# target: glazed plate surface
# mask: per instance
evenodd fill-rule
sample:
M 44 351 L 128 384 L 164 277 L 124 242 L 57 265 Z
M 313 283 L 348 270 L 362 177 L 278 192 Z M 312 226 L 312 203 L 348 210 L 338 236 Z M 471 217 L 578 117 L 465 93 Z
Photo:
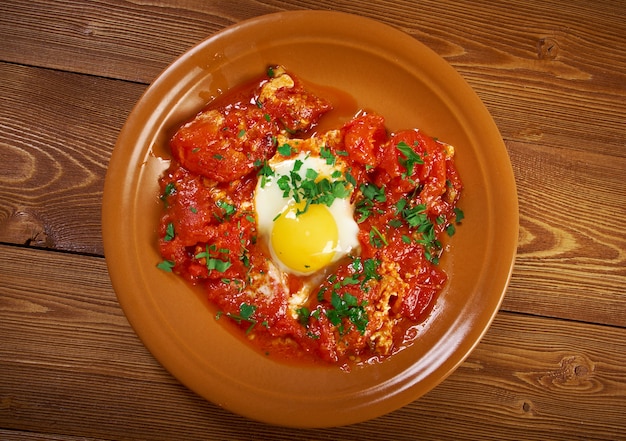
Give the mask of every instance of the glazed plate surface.
M 105 183 L 103 207 L 103 233 L 106 258 L 113 286 L 130 324 L 157 360 L 182 383 L 203 397 L 240 415 L 273 424 L 298 427 L 326 427 L 354 423 L 374 418 L 404 406 L 431 390 L 458 367 L 484 335 L 501 304 L 512 270 L 518 239 L 518 210 L 515 184 L 509 157 L 495 123 L 476 94 L 448 63 L 409 35 L 375 21 L 341 13 L 317 11 L 299 11 L 262 16 L 225 29 L 186 52 L 156 79 L 134 108 L 120 134 L 111 159 Z M 349 119 L 355 108 L 371 110 L 385 116 L 390 131 L 418 128 L 456 147 L 456 162 L 465 187 L 459 206 L 466 215 L 441 263 L 450 278 L 428 319 L 419 327 L 415 343 L 382 363 L 356 367 L 348 372 L 333 366 L 299 366 L 280 363 L 257 352 L 220 321 L 203 297 L 180 278 L 158 269 L 157 228 L 161 208 L 157 179 L 169 164 L 168 140 L 177 128 L 220 94 L 262 74 L 271 64 L 280 64 L 307 82 L 319 87 L 319 93 L 342 91 L 342 103 L 351 103 L 339 110 L 336 119 Z

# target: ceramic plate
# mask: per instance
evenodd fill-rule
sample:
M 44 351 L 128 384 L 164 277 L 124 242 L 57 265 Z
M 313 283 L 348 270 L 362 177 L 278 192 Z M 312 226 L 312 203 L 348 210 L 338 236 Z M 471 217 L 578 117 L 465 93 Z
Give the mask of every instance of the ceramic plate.
M 301 11 L 262 16 L 222 30 L 185 53 L 159 76 L 136 105 L 119 136 L 106 177 L 103 207 L 103 230 L 105 253 L 113 286 L 126 316 L 140 338 L 160 363 L 186 386 L 210 401 L 239 414 L 272 424 L 300 427 L 325 427 L 354 423 L 380 416 L 412 402 L 444 380 L 470 353 L 489 326 L 502 301 L 514 261 L 518 234 L 518 209 L 513 173 L 505 147 L 491 116 L 472 89 L 449 64 L 415 39 L 393 28 L 365 18 L 335 12 Z M 416 343 L 382 363 L 358 367 L 349 372 L 330 366 L 291 366 L 260 355 L 215 317 L 205 299 L 180 278 L 155 268 L 161 259 L 157 249 L 157 227 L 161 204 L 157 180 L 168 164 L 167 140 L 182 122 L 193 117 L 209 100 L 265 71 L 270 64 L 282 64 L 305 81 L 320 86 L 320 91 L 340 90 L 352 98 L 350 107 L 373 110 L 385 116 L 390 131 L 415 127 L 456 146 L 456 162 L 466 189 L 459 204 L 466 217 L 451 241 L 447 256 L 441 263 L 450 278 L 428 319 L 420 327 Z

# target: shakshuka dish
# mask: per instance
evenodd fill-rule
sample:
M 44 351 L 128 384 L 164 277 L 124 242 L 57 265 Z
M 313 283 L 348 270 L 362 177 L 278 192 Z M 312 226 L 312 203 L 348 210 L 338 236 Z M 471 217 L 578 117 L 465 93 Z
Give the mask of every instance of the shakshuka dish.
M 463 186 L 454 162 L 454 148 L 414 128 L 390 133 L 381 114 L 359 111 L 351 120 L 332 130 L 316 131 L 319 121 L 334 107 L 329 100 L 311 93 L 299 78 L 277 65 L 254 81 L 220 97 L 177 130 L 170 141 L 172 163 L 159 180 L 163 209 L 160 221 L 158 246 L 163 259 L 157 266 L 199 286 L 217 312 L 214 319 L 234 322 L 236 331 L 265 356 L 292 361 L 323 362 L 346 366 L 381 361 L 415 341 L 416 327 L 428 316 L 447 278 L 439 264 L 447 236 L 452 236 L 463 215 L 457 206 Z

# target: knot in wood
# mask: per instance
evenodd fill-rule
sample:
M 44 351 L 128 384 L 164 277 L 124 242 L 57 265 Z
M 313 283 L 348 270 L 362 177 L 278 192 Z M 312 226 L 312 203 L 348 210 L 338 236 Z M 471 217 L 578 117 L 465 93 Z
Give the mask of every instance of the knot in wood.
M 549 37 L 545 37 L 539 39 L 536 45 L 538 59 L 543 60 L 552 60 L 556 58 L 559 50 L 558 42 L 554 39 Z
M 22 243 L 27 246 L 32 246 L 52 248 L 54 246 L 54 242 L 47 232 L 46 224 L 40 215 L 31 209 L 25 208 L 17 208 L 11 214 L 4 224 L 0 226 L 0 237 L 9 236 L 15 241 Z
M 574 355 L 570 356 L 567 356 L 562 359 L 560 365 L 561 367 L 557 375 L 557 379 L 560 384 L 564 386 L 581 386 L 589 381 L 591 373 L 594 369 L 593 363 L 587 358 L 581 355 Z

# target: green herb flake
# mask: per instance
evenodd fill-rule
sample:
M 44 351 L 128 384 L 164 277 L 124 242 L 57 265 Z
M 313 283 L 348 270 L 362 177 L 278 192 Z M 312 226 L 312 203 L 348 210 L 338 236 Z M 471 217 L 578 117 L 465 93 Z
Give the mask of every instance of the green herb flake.
M 258 322 L 258 320 L 253 317 L 256 311 L 257 306 L 252 304 L 242 303 L 239 308 L 239 314 L 234 314 L 230 313 L 226 315 L 239 324 L 243 322 L 247 322 L 250 326 L 246 329 L 246 334 L 249 334 Z
M 454 209 L 455 217 L 455 221 L 456 223 L 460 223 L 464 218 L 464 212 L 460 209 L 455 207 Z
M 364 334 L 369 320 L 365 308 L 366 302 L 358 302 L 358 298 L 348 293 L 344 293 L 342 297 L 334 290 L 331 296 L 331 304 L 332 308 L 327 310 L 325 313 L 329 321 L 335 326 L 337 326 L 340 334 L 345 334 L 348 330 L 342 325 L 345 318 L 356 328 L 359 333 Z
M 310 317 L 310 312 L 308 308 L 306 307 L 302 307 L 297 309 L 296 308 L 296 312 L 298 320 L 301 325 L 306 327 L 308 325 Z
M 261 179 L 261 188 L 264 188 L 271 177 L 275 176 L 275 171 L 270 167 L 266 160 L 261 163 L 259 160 L 259 162 L 255 162 L 255 166 L 260 167 L 259 172 L 258 170 L 258 175 Z
M 402 154 L 406 158 L 398 158 L 398 162 L 405 167 L 406 171 L 405 177 L 410 177 L 413 173 L 414 166 L 417 164 L 424 164 L 423 160 L 419 154 L 415 152 L 411 146 L 402 141 L 397 144 L 396 147 Z
M 452 224 L 450 224 L 446 229 L 447 234 L 451 237 L 455 234 L 456 230 L 455 226 Z
M 222 200 L 218 200 L 216 203 L 217 206 L 224 211 L 224 215 L 226 220 L 230 219 L 236 212 L 236 207 L 233 205 L 227 202 Z
M 314 181 L 319 175 L 319 173 L 315 170 L 310 168 L 306 170 L 306 178 Z
M 176 188 L 175 183 L 171 182 L 169 182 L 165 187 L 163 193 L 160 197 L 160 199 L 164 202 L 166 202 L 167 198 L 176 192 Z
M 175 265 L 175 262 L 170 260 L 165 260 L 160 262 L 155 266 L 160 269 L 167 272 L 172 272 L 173 269 Z
M 293 151 L 292 147 L 289 144 L 285 143 L 278 147 L 277 150 L 279 154 L 285 157 L 288 157 L 292 155 Z
M 336 158 L 332 153 L 329 148 L 323 146 L 320 150 L 320 157 L 326 160 L 326 164 L 329 165 L 335 165 L 336 161 Z
M 369 235 L 369 238 L 370 242 L 373 246 L 377 248 L 381 248 L 389 244 L 384 236 L 376 226 L 372 225 Z
M 384 187 L 378 187 L 374 184 L 371 183 L 361 184 L 359 189 L 363 197 L 357 201 L 355 208 L 359 216 L 356 223 L 361 223 L 364 221 L 374 213 L 375 205 L 378 202 L 382 203 L 386 201 L 386 196 Z
M 205 259 L 206 265 L 209 272 L 215 270 L 221 273 L 225 272 L 229 269 L 232 264 L 229 260 L 222 260 L 211 256 L 211 251 L 215 251 L 215 245 L 209 246 L 207 243 L 205 252 L 198 253 L 194 257 L 197 259 Z
M 171 221 L 166 227 L 166 233 L 164 237 L 165 242 L 166 241 L 170 241 L 173 240 L 175 236 L 175 232 L 174 225 Z

